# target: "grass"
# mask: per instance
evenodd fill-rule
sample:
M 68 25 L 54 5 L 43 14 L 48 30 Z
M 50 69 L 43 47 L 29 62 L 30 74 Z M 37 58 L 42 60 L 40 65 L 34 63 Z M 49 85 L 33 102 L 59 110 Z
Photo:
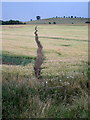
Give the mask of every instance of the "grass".
M 39 38 L 43 38 L 54 39 L 58 39 L 67 40 L 71 40 L 83 42 L 87 42 L 89 40 L 85 41 L 87 40 L 83 40 L 75 39 L 65 38 L 53 37 L 41 37 Z
M 44 19 L 32 21 L 27 22 L 27 24 L 62 24 L 60 25 L 65 24 L 72 24 L 74 26 L 76 24 L 80 25 L 81 23 L 82 25 L 85 24 L 86 21 L 88 21 L 87 18 L 47 18 L 49 19 Z
M 45 58 L 43 63 L 41 72 L 42 78 L 40 81 L 35 78 L 33 67 L 35 58 L 36 58 L 37 47 L 34 40 L 34 33 L 33 35 L 35 25 L 13 25 L 15 26 L 9 25 L 11 26 L 3 26 L 3 53 L 2 51 L 3 58 L 6 62 L 13 63 L 8 65 L 3 63 L 2 68 L 2 74 L 3 82 L 2 87 L 3 95 L 2 93 L 3 103 L 2 109 L 3 111 L 3 118 L 59 118 L 89 118 L 88 113 L 89 112 L 88 107 L 88 79 L 89 74 L 88 63 L 88 56 L 87 54 L 88 50 L 87 31 L 88 27 L 84 25 L 80 26 L 50 25 L 39 25 L 38 27 L 40 38 L 39 38 L 43 46 L 43 50 Z M 24 65 L 21 64 L 24 59 Z M 57 39 L 62 38 L 64 39 Z
M 5 80 L 3 84 L 3 117 L 12 118 L 30 118 L 34 117 L 38 118 L 38 117 L 42 118 L 46 117 L 63 118 L 77 118 L 75 117 L 82 118 L 87 118 L 88 116 L 88 105 L 87 107 L 88 101 L 88 90 L 86 84 L 88 80 L 86 79 L 85 75 L 79 73 L 79 75 L 75 75 L 75 74 L 78 74 L 74 72 L 75 77 L 68 78 L 67 82 L 66 80 L 67 76 L 63 75 L 65 76 L 59 77 L 63 74 L 60 74 L 60 76 L 53 76 L 53 75 L 49 77 L 47 75 L 47 78 L 43 77 L 43 79 L 47 81 L 47 84 L 45 88 L 43 84 L 44 83 L 40 83 L 33 77 L 33 74 L 30 75 L 32 75 L 30 78 L 25 71 L 26 70 L 18 71 L 22 69 L 18 69 L 17 67 L 17 73 L 14 67 L 11 73 L 7 65 L 7 69 L 3 68 L 5 69 L 3 73 L 3 79 Z M 57 86 L 64 86 L 60 88 L 53 88 Z M 25 74 L 20 74 L 23 72 Z M 52 87 L 53 89 L 49 89 Z
M 8 54 L 3 53 L 2 56 L 2 64 L 15 65 L 26 65 L 30 63 L 35 61 L 36 59 L 36 57 L 35 57 L 31 56 L 33 57 L 27 56 L 23 56 L 17 55 L 19 56 L 15 55 L 11 55 L 10 53 Z

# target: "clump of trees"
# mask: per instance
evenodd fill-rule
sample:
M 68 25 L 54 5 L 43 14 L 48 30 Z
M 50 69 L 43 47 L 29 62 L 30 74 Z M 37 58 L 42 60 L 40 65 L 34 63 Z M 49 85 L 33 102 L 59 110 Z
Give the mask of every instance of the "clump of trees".
M 85 23 L 89 23 L 90 25 L 90 21 L 86 21 Z
M 18 20 L 14 20 L 4 21 L 0 20 L 0 25 L 8 25 L 21 24 L 27 24 L 24 22 L 22 22 Z
M 52 18 L 83 18 L 85 17 L 81 17 L 73 16 L 69 16 L 57 17 L 58 16 Z

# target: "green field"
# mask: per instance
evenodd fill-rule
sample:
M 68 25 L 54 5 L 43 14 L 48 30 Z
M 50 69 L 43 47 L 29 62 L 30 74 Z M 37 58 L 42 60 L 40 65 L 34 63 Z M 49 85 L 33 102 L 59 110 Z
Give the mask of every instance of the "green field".
M 38 25 L 38 31 L 39 39 L 43 46 L 44 60 L 42 66 L 42 72 L 41 70 L 42 79 L 38 81 L 35 77 L 33 67 L 36 59 L 37 53 L 37 46 L 34 37 L 35 25 L 3 25 L 2 35 L 3 39 L 2 40 L 2 69 L 2 74 L 3 82 L 2 87 L 3 97 L 2 95 L 3 100 L 3 104 L 2 108 L 3 112 L 3 118 L 88 118 L 88 79 L 87 75 L 88 69 L 88 25 Z

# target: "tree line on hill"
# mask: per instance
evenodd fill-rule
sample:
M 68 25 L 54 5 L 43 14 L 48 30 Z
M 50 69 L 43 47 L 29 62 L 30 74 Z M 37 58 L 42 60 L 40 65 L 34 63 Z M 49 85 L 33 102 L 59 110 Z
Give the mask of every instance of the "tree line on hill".
M 0 25 L 9 25 L 22 24 L 27 24 L 24 22 L 22 22 L 18 20 L 14 20 L 4 21 L 0 20 Z
M 85 18 L 83 17 L 71 16 L 65 16 L 61 17 L 55 16 L 57 17 L 51 17 L 54 18 Z M 36 20 L 40 20 L 41 18 L 41 16 L 36 16 Z M 33 21 L 33 19 L 30 19 L 30 21 Z
M 67 16 L 59 17 L 57 16 L 52 18 L 83 18 L 85 17 L 81 17 L 73 16 Z

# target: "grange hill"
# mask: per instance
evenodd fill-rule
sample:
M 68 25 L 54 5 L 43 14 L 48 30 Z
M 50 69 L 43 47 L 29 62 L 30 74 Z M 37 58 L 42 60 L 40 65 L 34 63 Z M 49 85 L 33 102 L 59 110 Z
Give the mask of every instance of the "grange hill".
M 43 19 L 31 21 L 26 22 L 26 24 L 86 24 L 86 23 L 88 20 L 88 18 L 49 18 L 47 19 Z

